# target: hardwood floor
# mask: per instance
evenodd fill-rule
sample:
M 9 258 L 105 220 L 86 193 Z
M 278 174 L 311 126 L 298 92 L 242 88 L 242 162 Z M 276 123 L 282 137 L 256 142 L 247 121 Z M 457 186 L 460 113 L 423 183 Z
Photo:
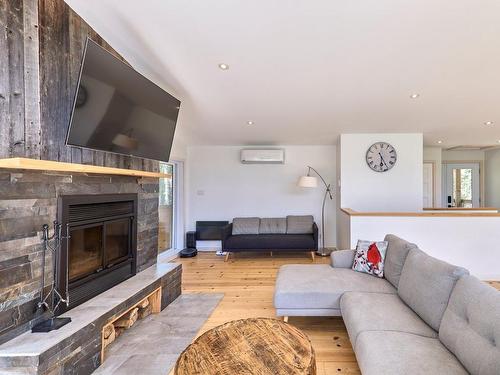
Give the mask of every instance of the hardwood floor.
M 232 255 L 228 262 L 224 262 L 224 257 L 217 256 L 213 253 L 199 253 L 198 257 L 175 260 L 183 263 L 183 277 L 182 282 L 183 292 L 220 292 L 225 294 L 224 298 L 201 330 L 200 334 L 207 330 L 231 320 L 253 317 L 276 317 L 273 305 L 273 297 L 275 278 L 280 265 L 296 263 L 312 264 L 310 253 L 296 254 L 275 254 L 272 258 L 269 253 L 263 254 L 250 253 Z M 336 374 L 360 374 L 354 354 L 342 319 L 337 317 L 307 318 L 290 317 L 289 322 L 304 331 L 310 339 L 315 349 L 317 362 L 317 375 Z M 330 258 L 315 257 L 314 264 L 328 263 Z
M 232 255 L 228 262 L 224 262 L 224 257 L 211 253 L 201 252 L 197 257 L 175 260 L 183 264 L 183 277 L 182 282 L 183 292 L 189 293 L 196 292 L 217 292 L 225 294 L 224 298 L 201 330 L 200 334 L 211 328 L 232 320 L 253 317 L 275 317 L 275 312 L 272 301 L 274 289 L 275 278 L 279 267 L 284 264 L 301 263 L 308 264 L 312 263 L 309 253 L 299 254 L 275 254 L 272 258 L 269 253 L 263 254 L 250 253 Z M 301 329 L 308 335 L 311 340 L 316 353 L 318 375 L 337 374 L 361 374 L 342 319 L 334 317 L 302 318 L 290 317 L 289 322 Z M 328 263 L 330 258 L 316 257 L 314 263 Z M 493 286 L 500 290 L 500 282 L 492 282 Z
M 500 291 L 500 281 L 491 281 L 490 284 L 494 287 Z

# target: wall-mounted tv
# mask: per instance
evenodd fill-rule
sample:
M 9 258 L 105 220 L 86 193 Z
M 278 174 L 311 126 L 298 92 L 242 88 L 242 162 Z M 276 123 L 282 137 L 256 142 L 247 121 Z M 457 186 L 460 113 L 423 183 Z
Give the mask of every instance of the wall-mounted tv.
M 137 72 L 91 40 L 87 40 L 66 141 L 68 145 L 168 162 L 180 107 L 180 101 Z

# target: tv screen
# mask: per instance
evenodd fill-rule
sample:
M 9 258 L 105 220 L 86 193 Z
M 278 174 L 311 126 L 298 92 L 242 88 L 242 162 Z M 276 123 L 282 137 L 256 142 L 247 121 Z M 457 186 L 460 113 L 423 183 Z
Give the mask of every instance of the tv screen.
M 144 77 L 129 66 L 115 57 L 88 38 L 86 46 L 66 142 L 68 145 L 168 162 L 180 106 L 180 101 Z

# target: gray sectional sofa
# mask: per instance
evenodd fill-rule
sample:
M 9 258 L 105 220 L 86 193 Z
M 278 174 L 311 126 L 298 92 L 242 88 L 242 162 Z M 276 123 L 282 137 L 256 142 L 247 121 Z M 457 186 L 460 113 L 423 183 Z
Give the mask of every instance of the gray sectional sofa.
M 470 275 L 466 269 L 451 265 L 428 255 L 414 245 L 393 235 L 387 235 L 385 239 L 389 243 L 385 261 L 384 279 L 351 270 L 355 250 L 343 250 L 332 253 L 332 265 L 285 265 L 280 268 L 277 279 L 274 300 L 277 316 L 342 316 L 363 375 L 440 374 L 457 374 L 500 375 L 500 292 Z

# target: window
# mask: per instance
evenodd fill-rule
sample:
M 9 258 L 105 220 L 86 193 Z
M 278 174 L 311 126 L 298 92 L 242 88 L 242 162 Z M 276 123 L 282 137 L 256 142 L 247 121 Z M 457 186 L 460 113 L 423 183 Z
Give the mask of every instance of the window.
M 160 173 L 170 174 L 171 178 L 161 178 L 159 182 L 159 222 L 158 245 L 159 253 L 171 249 L 173 246 L 174 220 L 174 191 L 175 169 L 174 164 L 160 163 Z
M 463 207 L 472 208 L 472 169 L 468 168 L 458 169 L 460 168 L 454 168 L 452 174 L 453 172 L 453 201 L 456 207 Z

